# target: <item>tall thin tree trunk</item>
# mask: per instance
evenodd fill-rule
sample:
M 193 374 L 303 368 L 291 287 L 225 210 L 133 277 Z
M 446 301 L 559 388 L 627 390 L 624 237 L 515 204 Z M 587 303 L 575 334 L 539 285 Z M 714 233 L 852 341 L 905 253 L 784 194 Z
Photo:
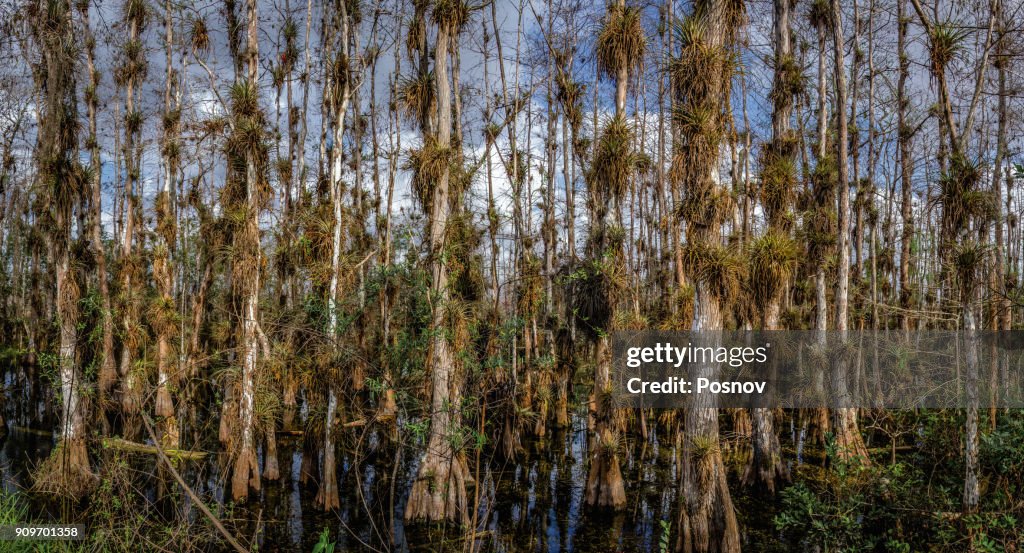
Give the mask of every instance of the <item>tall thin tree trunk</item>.
M 95 64 L 95 40 L 89 17 L 89 6 L 85 5 L 81 12 L 86 45 L 86 64 L 89 77 L 89 85 L 85 93 L 88 121 L 88 132 L 87 147 L 89 151 L 91 172 L 90 227 L 90 238 L 92 249 L 96 258 L 96 278 L 101 300 L 101 317 L 102 339 L 98 377 L 98 385 L 102 403 L 108 401 L 117 379 L 117 372 L 114 351 L 114 328 L 112 304 L 107 275 L 106 251 L 102 239 L 102 164 L 99 141 L 97 133 L 97 120 L 99 77 Z
M 138 216 L 142 151 L 140 132 L 142 120 L 142 112 L 136 104 L 137 90 L 145 76 L 142 61 L 145 52 L 141 46 L 140 37 L 146 20 L 145 5 L 137 0 L 127 0 L 125 14 L 128 24 L 128 42 L 125 48 L 130 63 L 125 84 L 124 159 L 126 178 L 124 185 L 124 219 L 121 262 L 122 334 L 122 347 L 119 371 L 122 382 L 121 397 L 122 410 L 130 422 L 141 408 L 143 385 L 140 372 L 135 367 L 135 350 L 143 339 L 139 313 L 139 291 L 132 288 L 141 285 L 142 268 L 139 256 L 133 253 L 136 225 L 141 223 Z M 135 428 L 129 428 L 127 434 L 135 433 Z
M 907 31 L 908 21 L 906 15 L 906 0 L 897 0 L 897 17 L 898 21 L 897 48 L 899 71 L 897 90 L 898 145 L 900 169 L 901 195 L 901 217 L 902 229 L 900 243 L 901 247 L 899 271 L 900 305 L 901 309 L 901 326 L 904 331 L 910 331 L 912 327 L 912 304 L 913 290 L 911 281 L 912 265 L 912 244 L 914 237 L 912 178 L 913 176 L 912 144 L 912 130 L 907 118 L 907 111 L 909 107 L 909 99 L 907 95 L 907 82 L 909 78 L 910 59 L 906 51 Z
M 37 83 L 42 101 L 38 115 L 38 132 L 35 156 L 37 163 L 37 185 L 43 190 L 45 215 L 39 214 L 48 224 L 46 243 L 55 277 L 54 303 L 59 336 L 57 363 L 61 400 L 57 446 L 37 473 L 36 488 L 81 498 L 95 482 L 86 447 L 87 433 L 83 376 L 76 357 L 80 290 L 73 267 L 71 230 L 76 208 L 81 209 L 81 199 L 72 179 L 81 179 L 77 158 L 77 108 L 74 47 L 77 43 L 70 3 L 65 1 L 49 2 L 41 1 L 30 7 L 30 28 L 42 55 L 37 69 Z
M 853 33 L 852 40 L 854 55 L 851 61 L 849 94 L 850 98 L 850 109 L 849 118 L 853 124 L 851 129 L 848 122 L 848 132 L 853 136 L 847 138 L 852 145 L 851 160 L 852 186 L 855 192 L 854 204 L 852 208 L 853 230 L 852 238 L 853 254 L 853 262 L 852 277 L 855 286 L 860 281 L 862 273 L 864 225 L 864 207 L 860 201 L 862 194 L 862 188 L 860 180 L 860 148 L 858 116 L 859 103 L 861 55 L 860 44 L 860 24 L 859 5 L 857 0 L 852 0 L 853 16 Z
M 844 343 L 848 338 L 848 312 L 850 269 L 850 206 L 848 166 L 847 162 L 849 145 L 846 105 L 846 77 L 842 12 L 839 0 L 831 0 L 835 82 L 836 90 L 838 166 L 838 193 L 839 197 L 838 234 L 838 281 L 836 287 L 836 328 L 839 340 Z M 865 463 L 870 461 L 858 425 L 856 408 L 841 406 L 833 414 L 835 436 L 839 454 L 844 459 L 858 458 Z M 832 392 L 841 404 L 845 405 L 849 397 L 847 378 L 849 369 L 847 356 L 838 356 L 833 362 L 831 382 Z
M 719 417 L 715 398 L 707 393 L 691 397 L 690 407 L 685 414 L 681 475 L 682 503 L 677 548 L 687 553 L 733 553 L 741 550 L 738 524 L 727 481 L 719 434 Z M 681 65 L 693 62 L 709 63 L 710 71 L 695 77 L 684 72 L 672 85 L 679 102 L 676 109 L 686 112 L 711 108 L 714 129 L 723 128 L 722 114 L 728 101 L 732 72 L 723 61 L 734 44 L 737 30 L 730 24 L 737 21 L 736 6 L 721 0 L 707 0 L 696 4 L 693 11 L 702 32 L 690 37 L 691 44 L 684 44 Z M 689 204 L 687 226 L 688 248 L 698 248 L 705 251 L 719 251 L 723 248 L 721 230 L 726 214 L 722 205 L 716 205 L 722 196 L 721 187 L 716 178 L 720 160 L 720 144 L 708 140 L 718 136 L 691 125 L 679 130 L 684 141 L 677 144 L 675 157 L 687 196 L 683 201 Z M 702 344 L 714 347 L 720 341 L 723 328 L 723 305 L 728 287 L 706 276 L 694 278 L 694 310 L 691 331 L 700 333 Z M 691 370 L 690 378 L 716 378 L 719 368 L 716 363 L 700 364 Z M 703 274 L 698 266 L 696 274 Z
M 773 142 L 766 147 L 765 165 L 778 164 L 775 166 L 795 166 L 796 140 L 791 131 L 790 118 L 792 114 L 794 98 L 787 90 L 788 83 L 794 76 L 790 74 L 797 65 L 792 49 L 790 27 L 790 0 L 774 0 L 775 83 L 773 91 L 772 134 Z M 754 408 L 752 412 L 751 423 L 753 454 L 744 475 L 744 483 L 762 488 L 773 494 L 778 484 L 789 479 L 789 473 L 782 458 L 781 449 L 774 425 L 774 414 L 770 408 Z M 789 240 L 788 220 L 790 208 L 788 198 L 790 191 L 785 191 L 785 202 L 779 206 L 770 206 L 767 210 L 769 224 L 768 233 L 773 233 L 776 240 Z M 775 282 L 763 312 L 763 329 L 769 331 L 778 329 L 782 297 L 788 282 Z M 772 276 L 752 275 L 767 281 Z
M 342 179 L 345 126 L 346 118 L 352 96 L 349 75 L 336 75 L 330 83 L 333 100 L 329 103 L 333 117 L 331 125 L 333 134 L 330 152 L 329 173 L 330 198 L 333 216 L 331 275 L 327 301 L 328 321 L 327 334 L 335 352 L 339 351 L 338 319 L 339 282 L 341 267 L 341 253 L 343 245 L 342 233 L 344 226 L 343 214 L 344 186 Z M 325 510 L 338 509 L 340 505 L 336 468 L 334 433 L 338 404 L 336 378 L 329 378 L 326 417 L 324 425 L 324 449 L 321 484 L 315 501 Z M 349 54 L 350 19 L 342 6 L 340 43 L 342 50 L 334 55 L 347 59 Z
M 176 305 L 174 299 L 174 266 L 172 258 L 176 243 L 176 232 L 174 186 L 178 174 L 179 148 L 177 132 L 180 115 L 172 101 L 174 94 L 176 74 L 173 63 L 173 9 L 170 0 L 165 3 L 165 22 L 166 74 L 164 96 L 164 132 L 162 148 L 163 178 L 162 188 L 155 201 L 157 224 L 157 245 L 154 256 L 153 271 L 159 296 L 157 302 L 152 311 L 155 315 L 153 322 L 157 332 L 157 390 L 155 414 L 162 419 L 159 426 L 161 438 L 167 446 L 177 447 L 179 441 L 177 420 L 170 389 L 177 375 L 172 373 L 176 364 L 172 343 L 178 331 Z
M 1012 272 L 1013 266 L 1007 264 L 1005 217 L 1009 212 L 1003 201 L 1004 190 L 1003 183 L 1007 183 L 1007 197 L 1011 182 L 1004 167 L 1008 144 L 1007 139 L 1009 118 L 1008 97 L 1010 93 L 1008 86 L 1008 67 L 1010 60 L 1006 43 L 1007 38 L 1006 31 L 1005 8 L 1000 4 L 999 31 L 993 65 L 997 71 L 997 142 L 992 174 L 992 191 L 995 202 L 994 234 L 995 246 L 994 264 L 992 271 L 994 281 L 992 289 L 996 292 L 996 316 L 998 330 L 1011 330 L 1011 301 L 1007 291 L 1007 274 Z
M 238 433 L 232 477 L 232 497 L 236 500 L 246 501 L 250 489 L 260 491 L 261 477 L 256 451 L 256 381 L 260 349 L 259 304 L 261 262 L 259 217 L 261 209 L 260 190 L 261 179 L 255 152 L 248 150 L 245 154 L 245 202 L 246 216 L 236 242 L 241 259 L 237 261 L 241 266 L 239 272 L 241 282 L 237 283 L 242 299 L 242 370 L 238 402 Z M 259 97 L 258 71 L 259 67 L 258 33 L 259 25 L 256 0 L 246 0 L 247 26 L 245 55 L 247 84 L 255 98 Z
M 445 332 L 447 305 L 450 300 L 448 270 L 443 258 L 446 231 L 451 207 L 449 167 L 445 164 L 433 186 L 429 223 L 432 310 L 431 321 L 432 337 L 429 354 L 429 366 L 431 377 L 430 429 L 427 447 L 420 460 L 416 478 L 413 482 L 405 512 L 405 520 L 445 520 L 466 524 L 469 520 L 466 484 L 469 473 L 462 453 L 455 450 L 448 436 L 460 426 L 458 412 L 461 390 L 452 350 Z M 442 18 L 438 23 L 434 53 L 434 74 L 437 108 L 436 146 L 443 150 L 451 145 L 452 112 L 448 65 L 449 49 L 454 28 L 452 22 Z

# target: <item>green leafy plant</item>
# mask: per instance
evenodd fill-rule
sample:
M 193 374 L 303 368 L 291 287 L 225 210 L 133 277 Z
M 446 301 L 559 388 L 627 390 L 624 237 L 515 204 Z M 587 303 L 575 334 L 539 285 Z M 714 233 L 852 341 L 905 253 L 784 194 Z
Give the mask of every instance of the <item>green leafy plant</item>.
M 335 548 L 335 543 L 330 540 L 330 533 L 329 528 L 324 528 L 319 537 L 318 541 L 313 548 L 312 553 L 333 553 Z
M 659 538 L 659 553 L 667 553 L 670 549 L 671 522 L 664 520 L 660 520 L 659 522 L 661 529 L 661 534 Z

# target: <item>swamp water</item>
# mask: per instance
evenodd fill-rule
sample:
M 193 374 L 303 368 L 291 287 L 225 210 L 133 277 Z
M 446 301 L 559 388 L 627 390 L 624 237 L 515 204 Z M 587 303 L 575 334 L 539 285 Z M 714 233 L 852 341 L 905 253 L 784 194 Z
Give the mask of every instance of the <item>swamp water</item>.
M 485 445 L 478 460 L 472 451 L 467 458 L 471 474 L 479 476 L 479 489 L 467 489 L 470 502 L 479 501 L 475 551 L 504 553 L 547 552 L 605 553 L 616 552 L 658 552 L 666 521 L 671 524 L 673 545 L 679 504 L 674 443 L 663 444 L 654 432 L 644 444 L 639 436 L 631 436 L 623 459 L 623 476 L 627 484 L 628 507 L 618 514 L 590 512 L 582 503 L 586 476 L 586 411 L 576 410 L 569 429 L 551 432 L 543 440 L 524 441 L 524 451 L 515 462 L 506 460 Z M 316 486 L 301 484 L 304 454 L 300 436 L 280 434 L 278 446 L 281 479 L 266 482 L 243 508 L 225 502 L 224 459 L 214 454 L 201 461 L 180 461 L 178 468 L 190 485 L 244 543 L 257 543 L 259 551 L 312 551 L 325 527 L 338 551 L 399 551 L 406 552 L 469 551 L 464 534 L 456 529 L 420 525 L 407 528 L 402 521 L 402 512 L 419 454 L 412 443 L 401 445 L 369 430 L 363 436 L 346 436 L 339 459 L 338 477 L 342 508 L 326 514 L 315 504 Z M 68 521 L 60 510 L 25 491 L 31 487 L 31 470 L 50 453 L 53 445 L 53 399 L 18 385 L 26 380 L 7 374 L 4 413 L 9 431 L 0 448 L 0 473 L 5 491 L 30 498 L 30 513 L 36 521 Z M 746 551 L 789 551 L 772 526 L 775 503 L 738 493 L 738 462 L 729 462 L 731 487 Z M 160 503 L 154 454 L 128 454 L 132 468 L 140 474 L 147 501 Z M 188 509 L 187 497 L 167 478 L 174 502 L 169 511 L 187 512 L 192 521 L 202 516 L 197 509 Z M 796 457 L 801 432 L 793 431 L 780 436 L 789 457 Z M 362 462 L 355 466 L 350 452 L 360 448 Z M 392 479 L 396 456 L 402 457 L 397 478 Z

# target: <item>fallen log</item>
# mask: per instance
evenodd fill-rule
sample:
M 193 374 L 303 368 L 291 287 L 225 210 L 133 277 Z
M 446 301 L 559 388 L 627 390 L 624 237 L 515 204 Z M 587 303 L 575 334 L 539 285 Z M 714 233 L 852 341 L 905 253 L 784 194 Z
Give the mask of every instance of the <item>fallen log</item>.
M 39 436 L 52 437 L 53 433 L 52 431 L 16 425 L 11 425 L 10 428 L 13 431 L 21 433 L 37 435 Z
M 153 445 L 137 443 L 120 438 L 104 438 L 102 441 L 103 448 L 107 448 L 136 453 L 159 454 L 159 449 Z M 201 451 L 197 451 L 174 449 L 163 449 L 163 452 L 169 457 L 175 459 L 199 460 L 205 458 L 208 453 Z
M 893 451 L 900 452 L 906 452 L 915 451 L 919 449 L 919 447 L 915 445 L 899 445 L 894 447 L 888 446 L 876 447 L 872 448 L 868 448 L 868 452 L 872 454 L 888 453 Z
M 365 426 L 367 423 L 366 419 L 361 418 L 341 424 L 341 428 L 352 428 Z M 302 430 L 276 430 L 276 434 L 280 436 L 302 436 L 306 433 Z

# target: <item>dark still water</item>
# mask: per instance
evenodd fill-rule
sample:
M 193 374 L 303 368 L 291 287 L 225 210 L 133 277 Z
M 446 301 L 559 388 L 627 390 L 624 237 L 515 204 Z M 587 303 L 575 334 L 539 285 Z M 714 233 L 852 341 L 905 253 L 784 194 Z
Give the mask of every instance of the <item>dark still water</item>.
M 679 509 L 675 447 L 669 432 L 652 430 L 646 440 L 632 435 L 623 446 L 623 476 L 627 483 L 628 507 L 617 514 L 593 512 L 584 506 L 583 496 L 587 475 L 586 410 L 576 409 L 570 429 L 548 432 L 546 438 L 523 442 L 523 452 L 511 461 L 487 446 L 467 458 L 470 471 L 479 483 L 467 489 L 471 504 L 478 504 L 474 551 L 507 553 L 548 552 L 602 553 L 619 551 L 658 552 L 663 534 L 668 528 L 674 541 Z M 320 460 L 308 463 L 299 432 L 279 433 L 278 454 L 281 478 L 263 482 L 262 490 L 241 507 L 226 501 L 223 455 L 211 454 L 199 461 L 178 461 L 178 470 L 239 540 L 262 551 L 312 551 L 325 528 L 339 551 L 470 551 L 469 531 L 426 525 L 406 527 L 401 518 L 409 488 L 416 474 L 419 446 L 397 429 L 360 428 L 347 431 L 340 446 L 338 474 L 342 508 L 326 513 L 316 505 L 315 473 Z M 67 522 L 71 519 L 88 524 L 90 505 L 56 507 L 30 492 L 32 469 L 51 452 L 53 419 L 47 408 L 54 401 L 45 394 L 20 387 L 18 378 L 7 374 L 4 411 L 9 431 L 0 450 L 0 473 L 6 493 L 16 493 L 29 504 L 31 516 L 38 521 Z M 131 492 L 168 518 L 203 523 L 201 514 L 148 453 L 117 453 L 121 466 L 130 465 Z M 786 551 L 772 529 L 773 504 L 762 504 L 747 496 L 733 495 L 747 551 Z M 97 457 L 93 470 L 110 465 L 112 450 L 97 443 L 92 449 Z M 730 462 L 730 478 L 737 478 L 738 462 Z M 207 444 L 192 450 L 216 451 L 218 444 Z M 303 471 L 315 474 L 303 484 Z

